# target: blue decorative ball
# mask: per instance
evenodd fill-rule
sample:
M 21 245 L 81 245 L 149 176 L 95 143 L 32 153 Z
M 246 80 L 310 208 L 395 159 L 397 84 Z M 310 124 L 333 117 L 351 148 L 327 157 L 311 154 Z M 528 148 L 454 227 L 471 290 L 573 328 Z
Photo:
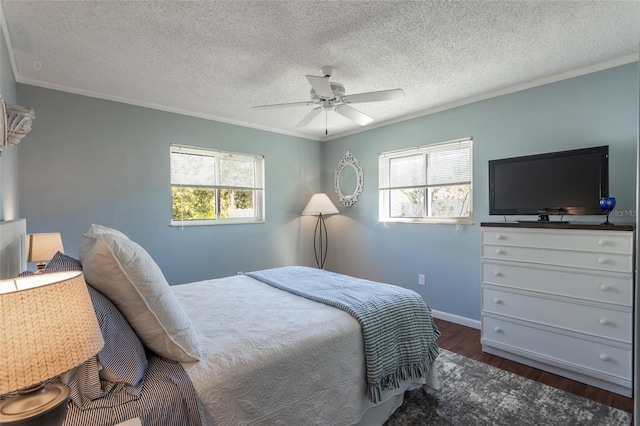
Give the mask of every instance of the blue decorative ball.
M 611 211 L 615 208 L 616 202 L 616 201 L 615 197 L 604 197 L 600 199 L 600 206 L 603 211 Z

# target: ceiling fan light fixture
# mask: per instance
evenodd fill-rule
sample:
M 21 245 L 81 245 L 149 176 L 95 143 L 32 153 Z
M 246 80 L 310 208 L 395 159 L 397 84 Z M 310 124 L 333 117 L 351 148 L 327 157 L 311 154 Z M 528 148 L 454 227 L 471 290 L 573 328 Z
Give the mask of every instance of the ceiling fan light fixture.
M 345 87 L 343 84 L 335 82 L 329 82 L 332 92 L 332 96 L 329 98 L 322 97 L 318 95 L 314 89 L 310 89 L 310 96 L 313 101 L 324 100 L 337 100 L 345 96 Z
M 333 67 L 326 66 L 321 68 L 322 76 L 307 75 L 305 76 L 311 86 L 309 101 L 255 106 L 252 108 L 278 108 L 294 106 L 306 106 L 313 105 L 314 109 L 310 111 L 296 124 L 297 128 L 306 126 L 324 110 L 325 114 L 325 135 L 328 134 L 326 112 L 332 110 L 359 125 L 364 126 L 374 121 L 374 118 L 350 106 L 350 104 L 359 103 L 385 101 L 396 100 L 405 96 L 403 89 L 394 89 L 346 95 L 345 87 L 342 83 L 328 81 L 333 72 Z

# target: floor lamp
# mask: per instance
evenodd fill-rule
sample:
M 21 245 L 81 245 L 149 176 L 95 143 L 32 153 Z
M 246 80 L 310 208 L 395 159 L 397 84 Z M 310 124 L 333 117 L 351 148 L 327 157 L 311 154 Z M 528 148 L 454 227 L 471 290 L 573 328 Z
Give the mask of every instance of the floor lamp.
M 325 193 L 316 193 L 310 199 L 302 213 L 302 215 L 311 215 L 318 216 L 314 233 L 314 252 L 315 258 L 318 268 L 323 269 L 327 254 L 328 240 L 328 236 L 324 218 L 325 215 L 335 214 L 339 213 L 339 211 Z

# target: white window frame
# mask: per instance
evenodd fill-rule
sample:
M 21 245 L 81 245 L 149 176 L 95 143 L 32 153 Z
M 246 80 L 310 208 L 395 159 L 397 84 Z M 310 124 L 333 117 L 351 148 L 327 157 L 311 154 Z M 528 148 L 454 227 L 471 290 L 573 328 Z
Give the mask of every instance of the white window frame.
M 170 156 L 169 163 L 170 171 L 170 180 L 169 184 L 170 192 L 170 226 L 193 226 L 235 224 L 265 223 L 265 199 L 264 176 L 264 156 L 258 155 L 225 151 L 214 149 L 183 145 L 175 144 L 170 144 Z M 215 158 L 215 167 L 214 180 L 213 184 L 201 186 L 204 188 L 209 188 L 215 190 L 216 202 L 216 217 L 211 219 L 195 219 L 191 220 L 177 219 L 173 219 L 173 211 L 172 188 L 175 186 L 182 186 L 193 187 L 198 185 L 183 185 L 173 182 L 171 176 L 171 169 L 172 165 L 171 156 L 174 153 L 183 153 L 211 157 Z M 255 196 L 254 201 L 254 217 L 220 218 L 220 199 L 218 191 L 222 189 L 247 190 L 254 191 Z M 245 161 L 253 161 L 255 165 L 254 170 L 254 187 L 245 187 L 225 185 L 220 185 L 219 166 L 221 159 L 230 157 Z
M 379 158 L 379 222 L 417 223 L 466 224 L 473 224 L 473 201 L 472 197 L 473 191 L 473 172 L 472 168 L 473 160 L 473 150 L 472 137 L 465 138 L 428 145 L 380 153 Z M 449 149 L 454 150 L 469 150 L 468 180 L 463 180 L 460 175 L 455 181 L 444 184 L 429 184 L 427 176 L 427 157 L 431 154 Z M 469 216 L 429 216 L 429 189 L 435 187 L 462 185 L 471 185 L 468 200 Z M 391 160 L 418 155 L 423 155 L 425 159 L 424 163 L 425 182 L 421 184 L 413 184 L 405 186 L 391 186 Z M 425 192 L 425 197 L 422 217 L 400 217 L 391 215 L 391 191 L 411 188 L 422 188 Z

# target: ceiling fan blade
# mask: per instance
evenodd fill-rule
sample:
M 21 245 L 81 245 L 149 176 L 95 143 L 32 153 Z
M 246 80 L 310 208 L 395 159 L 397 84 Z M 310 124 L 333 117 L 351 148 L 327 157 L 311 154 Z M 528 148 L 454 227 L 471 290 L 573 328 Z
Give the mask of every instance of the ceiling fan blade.
M 353 121 L 362 126 L 370 123 L 375 120 L 371 117 L 347 105 L 342 105 L 337 107 L 336 107 L 335 111 L 339 114 Z
M 306 75 L 307 80 L 308 80 L 316 94 L 321 98 L 332 99 L 334 95 L 330 85 L 328 76 L 320 76 Z
M 312 105 L 315 103 L 312 101 L 302 101 L 300 102 L 285 103 L 277 104 L 263 105 L 255 106 L 251 107 L 256 109 L 263 108 L 263 109 L 270 108 L 281 108 L 288 107 L 303 106 L 307 106 Z
M 389 89 L 391 90 L 386 90 L 353 94 L 344 96 L 341 98 L 344 102 L 349 103 L 358 103 L 369 102 L 384 101 L 393 100 L 397 99 L 404 98 L 405 95 L 403 89 Z
M 310 123 L 313 119 L 321 113 L 322 109 L 321 106 L 310 111 L 296 126 L 297 127 L 304 127 Z

